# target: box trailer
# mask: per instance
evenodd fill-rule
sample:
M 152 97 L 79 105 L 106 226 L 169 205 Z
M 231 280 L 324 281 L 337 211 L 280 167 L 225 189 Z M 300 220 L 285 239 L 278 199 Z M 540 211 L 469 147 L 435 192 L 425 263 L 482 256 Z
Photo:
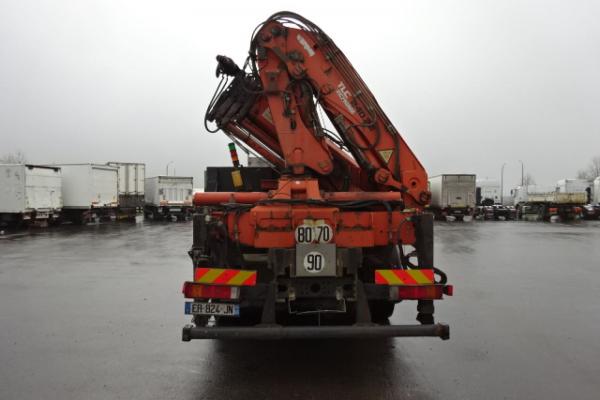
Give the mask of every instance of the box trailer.
M 467 216 L 472 216 L 475 205 L 476 191 L 476 176 L 473 174 L 445 174 L 429 177 L 429 189 L 431 193 L 431 200 L 429 209 L 433 211 L 435 218 L 444 220 L 448 217 L 453 217 L 461 221 Z
M 145 164 L 141 163 L 125 162 L 117 162 L 111 161 L 106 164 L 118 168 L 118 219 L 135 218 L 136 215 L 142 215 L 145 202 Z
M 145 216 L 152 219 L 173 218 L 180 220 L 184 220 L 188 219 L 192 211 L 193 189 L 193 177 L 171 176 L 157 176 L 145 179 L 145 206 L 144 210 Z
M 43 224 L 56 221 L 59 217 L 63 205 L 61 189 L 62 183 L 60 168 L 27 164 L 1 164 L 0 169 L 0 225 L 15 226 L 36 222 Z
M 562 193 L 575 193 L 580 192 L 591 193 L 591 188 L 593 185 L 593 183 L 586 179 L 562 179 L 557 182 L 556 187 L 556 191 Z
M 62 164 L 56 165 L 61 168 L 63 181 L 62 189 L 63 205 L 63 217 L 75 223 L 84 223 L 102 219 L 115 218 L 118 204 L 118 168 L 101 164 L 85 163 L 87 164 Z

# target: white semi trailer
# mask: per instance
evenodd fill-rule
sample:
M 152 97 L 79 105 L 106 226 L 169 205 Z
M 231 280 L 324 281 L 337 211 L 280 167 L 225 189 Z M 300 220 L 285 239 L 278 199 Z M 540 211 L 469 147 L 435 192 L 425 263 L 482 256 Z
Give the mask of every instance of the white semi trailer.
M 37 223 L 41 225 L 46 225 L 58 220 L 63 205 L 61 189 L 62 183 L 60 168 L 27 164 L 1 164 L 0 169 L 0 225 L 11 226 L 18 226 L 26 224 Z
M 145 164 L 141 163 L 123 162 L 108 162 L 107 165 L 118 168 L 118 213 L 117 217 L 120 219 L 130 219 L 142 214 L 144 209 L 145 201 Z
M 189 218 L 192 212 L 193 190 L 193 177 L 169 176 L 158 176 L 145 179 L 145 207 L 144 212 L 146 217 L 153 219 L 172 218 L 180 220 L 185 220 Z
M 62 190 L 63 204 L 63 217 L 75 223 L 85 223 L 108 218 L 112 219 L 116 218 L 116 212 L 118 204 L 118 168 L 109 165 L 86 163 L 88 164 L 64 164 L 56 165 L 61 168 L 63 180 Z
M 457 220 L 461 221 L 466 217 L 471 217 L 474 211 L 476 196 L 476 176 L 473 174 L 444 174 L 429 178 L 429 188 L 431 195 L 430 209 L 434 214 L 437 219 L 445 220 L 448 217 L 453 217 Z
M 581 193 L 583 192 L 587 194 L 587 203 L 591 203 L 592 199 L 593 181 L 586 179 L 562 179 L 557 181 L 556 190 L 561 193 Z
M 587 203 L 588 195 L 585 191 L 573 192 L 569 192 L 561 191 L 559 185 L 553 188 L 533 185 L 514 188 L 512 192 L 513 196 L 518 218 L 531 221 L 548 220 L 555 218 L 562 220 L 570 220 L 582 218 L 583 206 Z

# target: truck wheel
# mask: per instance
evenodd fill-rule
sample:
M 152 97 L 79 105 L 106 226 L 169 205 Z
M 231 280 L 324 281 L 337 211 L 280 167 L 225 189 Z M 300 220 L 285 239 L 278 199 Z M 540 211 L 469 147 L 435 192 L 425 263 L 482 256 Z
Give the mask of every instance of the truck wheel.
M 261 319 L 262 310 L 260 308 L 252 307 L 245 307 L 240 309 L 240 314 L 239 321 L 242 325 L 251 326 L 256 325 L 260 323 Z
M 396 304 L 388 301 L 379 300 L 373 301 L 369 303 L 372 320 L 375 322 L 384 322 L 392 316 L 394 309 L 395 305 Z

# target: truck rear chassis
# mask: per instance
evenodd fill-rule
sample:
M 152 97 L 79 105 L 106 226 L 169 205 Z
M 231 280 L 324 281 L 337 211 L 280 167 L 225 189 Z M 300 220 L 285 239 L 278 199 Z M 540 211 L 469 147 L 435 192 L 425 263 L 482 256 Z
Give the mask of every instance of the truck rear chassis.
M 205 301 L 228 304 L 233 303 L 240 307 L 240 316 L 249 318 L 235 318 L 228 316 L 218 316 L 213 319 L 206 316 L 194 316 L 195 326 L 189 324 L 183 328 L 182 339 L 188 341 L 195 339 L 246 339 L 354 338 L 394 337 L 399 336 L 431 336 L 449 339 L 449 326 L 433 323 L 434 301 L 453 294 L 453 286 L 445 284 L 445 275 L 437 269 L 398 270 L 392 269 L 368 269 L 363 263 L 364 257 L 360 248 L 338 248 L 336 255 L 337 275 L 328 277 L 309 277 L 295 276 L 296 264 L 295 252 L 301 248 L 270 248 L 266 254 L 253 255 L 260 261 L 249 264 L 246 269 L 229 269 L 225 267 L 211 267 L 207 253 L 209 246 L 207 240 L 221 224 L 210 218 L 211 210 L 206 209 L 194 215 L 193 245 L 190 253 L 194 266 L 194 282 L 184 282 L 183 296 L 196 302 Z M 412 218 L 419 236 L 416 252 L 422 265 L 431 265 L 433 254 L 433 215 L 423 214 Z M 392 314 L 395 304 L 404 300 L 417 300 L 417 319 L 422 325 L 389 325 L 388 317 Z M 430 278 L 407 284 L 394 279 L 398 277 L 418 276 Z M 434 270 L 442 277 L 441 282 L 434 282 Z

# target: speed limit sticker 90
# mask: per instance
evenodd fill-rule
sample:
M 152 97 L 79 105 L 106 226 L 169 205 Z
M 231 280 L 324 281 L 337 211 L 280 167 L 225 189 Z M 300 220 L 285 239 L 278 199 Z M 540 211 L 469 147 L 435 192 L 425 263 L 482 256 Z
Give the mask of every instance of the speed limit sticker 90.
M 295 234 L 296 243 L 330 243 L 333 238 L 333 228 L 323 220 L 304 220 L 302 224 L 296 227 Z
M 321 272 L 326 266 L 325 262 L 326 262 L 325 258 L 323 254 L 317 251 L 312 251 L 306 254 L 305 254 L 303 262 L 304 269 L 308 272 L 312 274 L 316 274 Z

